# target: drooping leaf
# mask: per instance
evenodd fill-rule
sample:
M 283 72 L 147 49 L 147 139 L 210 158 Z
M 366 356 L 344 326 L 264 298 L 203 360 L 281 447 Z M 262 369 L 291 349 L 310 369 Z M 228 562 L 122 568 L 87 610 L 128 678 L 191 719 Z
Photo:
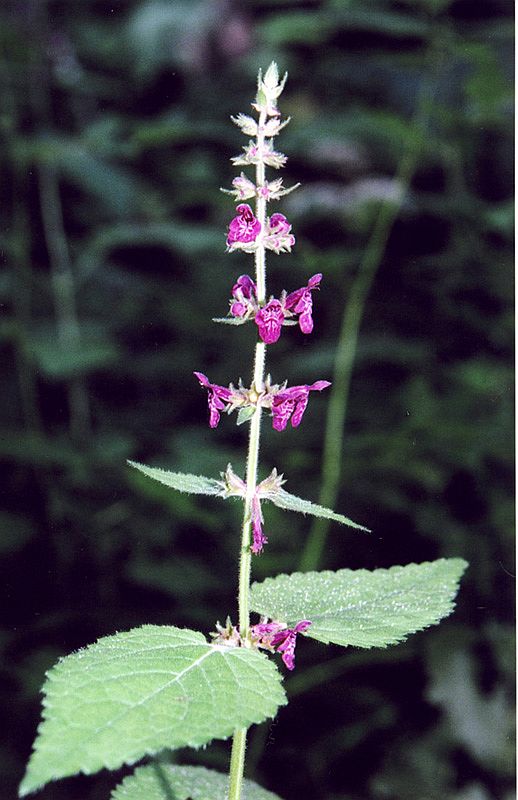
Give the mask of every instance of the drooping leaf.
M 43 690 L 45 695 L 43 717 L 27 771 L 20 787 L 20 795 L 24 796 L 52 780 L 81 772 L 89 774 L 105 767 L 114 769 L 166 748 L 197 747 L 217 738 L 228 738 L 238 727 L 246 727 L 275 715 L 277 708 L 286 702 L 276 666 L 263 654 L 249 649 L 208 644 L 201 632 L 174 627 L 149 625 L 101 639 L 96 643 L 63 659 L 49 671 Z
M 351 527 L 368 532 L 369 529 L 359 524 L 354 522 L 348 518 L 329 509 L 286 492 L 282 488 L 267 498 L 276 505 L 281 508 L 332 520 Z
M 251 608 L 258 613 L 291 625 L 303 619 L 309 620 L 313 623 L 304 634 L 319 641 L 367 648 L 382 647 L 402 641 L 410 634 L 434 624 L 452 612 L 459 581 L 467 565 L 463 559 L 440 559 L 436 561 L 371 571 L 342 569 L 336 572 L 328 571 L 281 575 L 252 585 L 251 592 Z
M 222 489 L 221 485 L 218 481 L 198 475 L 178 472 L 173 472 L 159 468 L 150 467 L 133 461 L 127 461 L 131 466 L 137 469 L 147 476 L 161 483 L 178 491 L 192 494 L 215 495 L 221 494 Z
M 228 788 L 228 775 L 197 766 L 182 766 L 163 764 L 157 764 L 138 768 L 133 775 L 126 777 L 112 793 L 111 800 L 180 800 L 218 800 L 227 796 Z M 242 800 L 281 800 L 278 796 L 262 788 L 252 781 L 244 779 Z

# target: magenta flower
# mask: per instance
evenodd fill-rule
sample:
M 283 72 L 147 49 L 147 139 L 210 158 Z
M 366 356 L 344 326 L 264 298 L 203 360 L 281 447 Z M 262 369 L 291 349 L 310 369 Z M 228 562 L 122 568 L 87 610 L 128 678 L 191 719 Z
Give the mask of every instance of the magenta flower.
M 292 629 L 288 628 L 273 635 L 271 642 L 271 646 L 275 648 L 278 652 L 282 653 L 282 659 L 288 669 L 293 671 L 295 664 L 295 657 L 296 637 L 298 633 L 303 633 L 312 623 L 308 620 L 302 620 Z
M 210 383 L 207 377 L 202 373 L 198 372 L 194 372 L 199 381 L 201 386 L 205 387 L 208 391 L 209 423 L 211 428 L 217 427 L 220 419 L 220 412 L 225 410 L 235 397 L 234 393 L 231 389 Z
M 301 421 L 309 399 L 309 392 L 314 390 L 321 391 L 331 385 L 330 381 L 321 380 L 309 385 L 304 385 L 287 388 L 274 395 L 272 403 L 273 427 L 276 431 L 281 431 L 285 429 L 290 418 L 292 427 L 298 427 Z
M 251 511 L 252 521 L 253 543 L 251 547 L 251 552 L 254 554 L 260 554 L 262 551 L 264 546 L 268 541 L 262 530 L 262 525 L 264 521 L 262 514 L 260 500 L 258 494 L 256 493 L 253 498 Z
M 308 620 L 303 620 L 296 624 L 294 628 L 289 628 L 278 622 L 262 623 L 252 626 L 251 630 L 254 637 L 259 637 L 258 646 L 274 650 L 282 654 L 282 659 L 288 669 L 293 671 L 295 664 L 295 651 L 297 634 L 305 632 L 312 623 Z
M 239 243 L 246 244 L 255 241 L 261 230 L 261 223 L 256 218 L 248 204 L 239 204 L 236 209 L 239 215 L 230 221 L 227 239 L 227 244 L 230 248 L 234 244 Z
M 232 290 L 232 294 L 234 301 L 232 302 L 230 311 L 233 316 L 238 317 L 244 317 L 249 311 L 253 311 L 256 307 L 256 303 L 255 299 L 257 290 L 254 281 L 247 275 L 240 275 Z
M 299 289 L 291 293 L 286 297 L 285 306 L 287 310 L 291 311 L 295 314 L 299 314 L 299 326 L 302 332 L 306 334 L 311 333 L 313 329 L 312 308 L 312 298 L 311 294 L 312 290 L 317 289 L 322 279 L 322 274 L 318 273 L 311 277 L 306 286 Z
M 275 343 L 279 338 L 283 324 L 293 325 L 297 323 L 292 318 L 298 316 L 298 323 L 302 332 L 307 334 L 312 332 L 313 328 L 312 307 L 312 291 L 319 288 L 323 275 L 319 273 L 309 279 L 307 285 L 300 288 L 288 294 L 284 290 L 278 299 L 271 297 L 267 304 L 261 308 L 258 303 L 257 296 L 257 288 L 251 277 L 247 275 L 240 275 L 232 289 L 232 297 L 230 301 L 230 314 L 245 321 L 254 318 L 259 330 L 260 339 L 268 344 Z
M 275 299 L 271 299 L 267 304 L 256 313 L 255 322 L 258 326 L 260 338 L 267 344 L 275 343 L 279 339 L 282 325 L 284 321 L 284 313 L 282 303 Z
M 264 238 L 264 243 L 265 247 L 272 250 L 277 253 L 284 252 L 290 252 L 292 247 L 295 243 L 295 238 L 291 231 L 291 225 L 285 216 L 280 213 L 275 213 L 269 219 L 266 234 Z

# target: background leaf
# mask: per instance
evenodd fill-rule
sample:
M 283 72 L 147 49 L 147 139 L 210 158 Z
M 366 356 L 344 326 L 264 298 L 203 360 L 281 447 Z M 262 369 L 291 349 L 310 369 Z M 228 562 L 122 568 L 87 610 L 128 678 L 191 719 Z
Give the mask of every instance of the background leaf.
M 49 781 L 79 772 L 92 773 L 104 767 L 114 769 L 166 748 L 186 746 L 197 747 L 216 738 L 228 738 L 238 727 L 246 727 L 272 716 L 285 699 L 277 668 L 263 654 L 243 648 L 224 647 L 208 644 L 202 634 L 188 629 L 149 625 L 141 628 L 101 639 L 97 643 L 63 659 L 49 671 L 44 690 L 44 719 L 39 729 L 34 751 L 20 789 L 22 796 L 42 786 Z
M 330 571 L 282 575 L 252 586 L 251 603 L 253 610 L 260 614 L 286 623 L 290 626 L 303 619 L 313 622 L 304 635 L 323 642 L 368 648 L 382 647 L 402 641 L 410 634 L 434 624 L 451 613 L 454 607 L 453 599 L 457 593 L 459 580 L 467 565 L 462 559 L 440 559 L 434 562 L 381 569 L 372 571 L 344 569 L 334 573 Z
M 111 795 L 111 800 L 180 800 L 214 800 L 225 797 L 228 790 L 228 776 L 202 767 L 168 765 L 162 763 L 138 768 L 133 775 L 126 777 Z M 252 781 L 245 779 L 242 794 L 243 800 L 281 800 L 278 796 L 262 788 Z

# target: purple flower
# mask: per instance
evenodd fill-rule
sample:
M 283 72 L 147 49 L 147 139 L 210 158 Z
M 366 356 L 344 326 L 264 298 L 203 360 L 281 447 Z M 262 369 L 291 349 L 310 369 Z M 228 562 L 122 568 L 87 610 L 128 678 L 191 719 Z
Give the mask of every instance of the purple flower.
M 249 299 L 257 293 L 256 285 L 250 276 L 246 275 L 240 275 L 232 289 L 232 295 L 237 298 L 240 293 L 244 298 Z
M 260 338 L 267 344 L 275 343 L 279 339 L 282 325 L 284 321 L 284 314 L 283 307 L 280 301 L 272 299 L 262 308 L 258 311 L 255 317 L 255 322 L 258 326 Z
M 249 275 L 240 275 L 232 290 L 232 294 L 234 301 L 232 302 L 230 311 L 233 316 L 238 317 L 244 317 L 249 311 L 253 311 L 255 307 L 255 301 L 257 289 L 255 284 Z
M 285 306 L 287 310 L 299 315 L 299 325 L 302 332 L 306 334 L 311 333 L 313 329 L 312 308 L 312 299 L 311 292 L 319 287 L 323 275 L 319 273 L 311 277 L 306 286 L 299 289 L 291 293 L 286 297 Z
M 296 638 L 297 634 L 305 631 L 312 623 L 308 620 L 303 620 L 297 623 L 293 629 L 288 628 L 273 635 L 271 642 L 271 646 L 275 648 L 277 652 L 282 653 L 282 659 L 284 663 L 289 670 L 293 670 L 295 665 L 295 656 Z
M 251 513 L 252 521 L 253 543 L 251 547 L 251 552 L 254 554 L 259 554 L 263 551 L 263 546 L 267 543 L 267 539 L 264 534 L 262 528 L 262 523 L 264 522 L 261 509 L 260 500 L 257 493 L 253 496 Z
M 291 231 L 291 225 L 283 214 L 279 213 L 274 213 L 270 218 L 270 232 L 274 232 L 278 235 L 285 235 Z
M 236 209 L 239 215 L 232 220 L 229 225 L 229 229 L 227 239 L 227 244 L 229 247 L 233 244 L 238 243 L 249 243 L 255 241 L 261 230 L 261 224 L 258 219 L 254 216 L 252 210 L 248 204 L 239 204 Z
M 287 388 L 274 395 L 272 403 L 273 427 L 276 431 L 281 431 L 285 429 L 290 418 L 292 427 L 298 427 L 301 421 L 309 399 L 309 392 L 314 390 L 321 391 L 331 385 L 329 381 L 321 380 L 309 385 L 304 385 Z
M 198 372 L 194 372 L 199 381 L 201 386 L 205 387 L 208 391 L 209 423 L 211 428 L 217 427 L 220 419 L 220 411 L 226 410 L 227 406 L 234 398 L 234 393 L 231 389 L 210 383 L 207 377 L 202 373 Z
M 264 246 L 277 253 L 284 252 L 290 252 L 292 247 L 295 243 L 295 238 L 291 231 L 291 225 L 285 216 L 280 213 L 275 213 L 268 219 L 268 227 L 264 241 Z
M 251 631 L 253 636 L 258 638 L 258 647 L 264 647 L 282 653 L 282 659 L 288 669 L 293 671 L 295 664 L 295 651 L 297 634 L 305 632 L 312 623 L 308 620 L 303 620 L 296 624 L 294 628 L 288 628 L 282 623 L 273 621 L 269 623 L 263 622 L 256 625 L 252 626 Z

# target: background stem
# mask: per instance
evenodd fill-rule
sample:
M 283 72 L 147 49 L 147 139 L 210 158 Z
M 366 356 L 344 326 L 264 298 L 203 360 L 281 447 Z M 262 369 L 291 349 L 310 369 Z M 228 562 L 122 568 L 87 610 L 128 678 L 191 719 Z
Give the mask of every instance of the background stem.
M 416 168 L 430 112 L 432 89 L 430 80 L 424 79 L 420 88 L 417 105 L 411 125 L 412 130 L 406 150 L 401 157 L 395 178 L 400 187 L 399 200 L 387 199 L 382 203 L 356 276 L 353 282 L 345 305 L 335 359 L 333 376 L 327 416 L 321 474 L 320 504 L 332 508 L 336 505 L 341 479 L 344 423 L 347 415 L 350 385 L 357 348 L 358 336 L 367 298 L 378 269 L 381 264 L 391 230 L 400 210 Z M 302 571 L 317 570 L 320 564 L 330 526 L 330 520 L 315 517 L 299 561 L 298 569 Z M 432 43 L 431 54 L 435 56 L 435 48 Z

